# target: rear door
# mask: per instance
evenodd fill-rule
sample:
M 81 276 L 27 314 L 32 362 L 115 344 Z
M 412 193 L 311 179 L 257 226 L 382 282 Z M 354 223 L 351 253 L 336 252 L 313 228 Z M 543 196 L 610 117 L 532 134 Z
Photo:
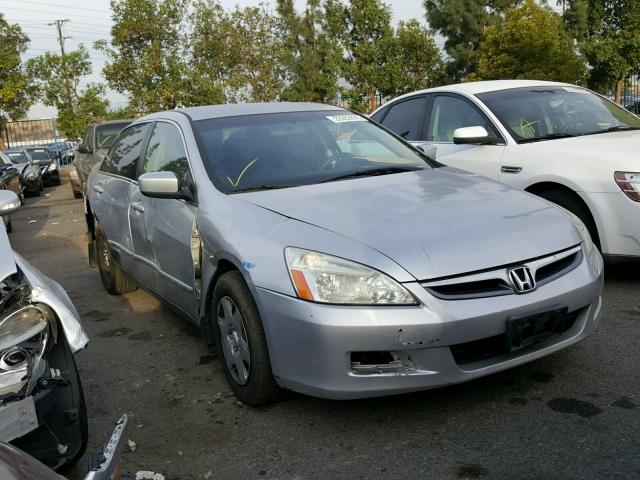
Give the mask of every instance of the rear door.
M 145 197 L 134 184 L 131 201 L 130 219 L 136 256 L 140 256 L 147 270 L 151 265 L 155 270 L 154 279 L 155 291 L 191 315 L 197 315 L 196 294 L 194 290 L 195 282 L 195 270 L 199 265 L 199 259 L 193 257 L 192 250 L 197 206 L 194 201 Z M 168 121 L 157 121 L 153 127 L 140 173 L 168 171 L 175 173 L 182 189 L 189 189 L 193 183 L 183 135 L 178 125 Z
M 500 172 L 500 160 L 504 152 L 506 143 L 489 118 L 472 102 L 463 96 L 451 93 L 435 94 L 433 100 L 430 104 L 425 126 L 425 140 L 436 147 L 436 159 L 440 162 L 445 164 L 474 172 L 498 180 Z M 481 126 L 498 139 L 498 145 L 458 145 L 454 143 L 454 133 L 457 128 Z
M 120 254 L 120 262 L 123 268 L 135 277 L 133 254 L 133 246 L 129 224 L 129 207 L 131 195 L 137 184 L 137 172 L 141 154 L 144 150 L 150 126 L 147 122 L 131 126 L 121 132 L 102 164 L 91 184 L 91 206 L 112 248 Z M 138 277 L 138 281 L 144 281 Z

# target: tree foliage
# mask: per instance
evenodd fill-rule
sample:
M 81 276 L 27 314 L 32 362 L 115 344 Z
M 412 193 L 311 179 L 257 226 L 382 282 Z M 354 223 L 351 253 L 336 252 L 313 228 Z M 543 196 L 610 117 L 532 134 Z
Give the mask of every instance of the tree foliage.
M 286 77 L 284 32 L 280 19 L 271 13 L 262 5 L 256 7 L 236 8 L 232 11 L 225 11 L 218 2 L 200 0 L 196 3 L 190 19 L 194 29 L 189 40 L 192 58 L 192 71 L 189 75 L 190 84 L 194 86 L 192 103 L 219 103 L 225 101 L 266 101 L 279 99 L 285 86 Z
M 83 90 L 79 90 L 79 85 L 83 77 L 92 72 L 88 50 L 81 44 L 77 50 L 62 55 L 49 52 L 28 61 L 28 69 L 37 87 L 37 98 L 46 105 L 55 107 L 58 111 L 58 127 L 69 137 L 80 137 L 86 124 L 93 119 L 100 118 L 106 113 L 108 102 L 105 98 L 105 89 L 103 85 L 97 84 L 90 84 Z M 67 84 L 65 77 L 69 80 Z
M 391 79 L 390 88 L 382 93 L 389 95 L 399 95 L 413 91 L 438 86 L 445 80 L 444 65 L 441 53 L 429 31 L 414 18 L 406 22 L 401 21 L 396 29 L 388 73 Z
M 585 36 L 585 40 L 582 47 L 592 69 L 590 83 L 592 87 L 605 90 L 615 87 L 616 102 L 620 101 L 622 87 L 625 79 L 632 74 L 640 72 L 640 0 L 588 0 L 589 9 L 587 30 Z
M 111 44 L 104 41 L 96 42 L 96 48 L 104 52 L 109 59 L 104 68 L 103 73 L 108 85 L 113 89 L 128 96 L 132 109 L 143 113 L 175 108 L 186 103 L 190 94 L 190 87 L 185 74 L 188 67 L 186 63 L 185 41 L 183 33 L 188 0 L 111 0 L 112 16 L 113 22 Z
M 277 0 L 277 12 L 281 20 L 284 31 L 285 63 L 289 77 L 288 87 L 283 93 L 283 99 L 295 101 L 323 101 L 327 98 L 334 97 L 338 90 L 337 84 L 339 67 L 342 56 L 336 39 L 328 31 L 325 5 L 319 0 L 308 0 L 303 13 L 298 13 L 295 8 L 294 0 Z
M 500 22 L 508 9 L 519 4 L 521 0 L 424 0 L 429 26 L 446 38 L 445 49 L 451 59 L 447 66 L 448 75 L 452 81 L 459 81 L 475 70 L 477 62 L 477 50 L 484 36 L 485 29 Z
M 586 72 L 585 60 L 574 50 L 572 40 L 565 31 L 560 17 L 548 8 L 537 5 L 533 0 L 525 0 L 522 6 L 508 11 L 503 22 L 487 28 L 484 40 L 479 48 L 478 67 L 470 79 L 490 80 L 495 79 L 527 79 L 560 81 L 572 83 L 584 82 Z
M 21 59 L 21 54 L 25 52 L 29 43 L 29 39 L 22 31 L 19 25 L 7 23 L 3 16 L 0 12 L 0 132 L 4 123 L 10 119 L 20 119 L 25 115 L 33 100 L 33 88 L 30 77 Z

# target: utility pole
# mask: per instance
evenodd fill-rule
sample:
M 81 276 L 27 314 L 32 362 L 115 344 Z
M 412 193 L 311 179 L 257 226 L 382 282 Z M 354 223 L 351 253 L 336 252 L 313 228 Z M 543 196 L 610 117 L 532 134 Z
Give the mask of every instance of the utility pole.
M 66 94 L 66 100 L 71 112 L 75 112 L 75 107 L 73 103 L 71 83 L 71 80 L 68 73 L 64 46 L 65 40 L 72 37 L 65 37 L 63 33 L 63 25 L 70 21 L 67 19 L 60 19 L 48 24 L 48 25 L 56 27 L 58 35 L 58 41 L 60 46 L 62 71 L 64 79 Z

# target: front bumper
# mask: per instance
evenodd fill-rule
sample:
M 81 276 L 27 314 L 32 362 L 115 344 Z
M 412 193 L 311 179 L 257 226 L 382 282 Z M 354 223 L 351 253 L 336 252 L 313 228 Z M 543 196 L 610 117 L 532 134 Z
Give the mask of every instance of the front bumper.
M 565 275 L 526 294 L 453 301 L 436 299 L 417 283 L 404 284 L 421 301 L 419 306 L 356 307 L 315 304 L 256 287 L 255 291 L 267 338 L 273 372 L 280 386 L 313 396 L 335 399 L 349 399 L 398 394 L 459 383 L 507 369 L 543 357 L 581 341 L 593 332 L 599 321 L 603 280 L 602 258 L 596 251 L 589 259 L 583 258 L 580 264 Z M 506 319 L 560 306 L 567 306 L 570 312 L 575 312 L 575 322 L 563 333 L 516 353 L 495 356 L 470 363 L 458 364 L 450 347 L 506 334 Z M 352 366 L 352 352 L 390 352 L 402 360 L 400 369 L 364 372 Z
M 21 181 L 23 187 L 23 191 L 27 194 L 35 194 L 39 193 L 40 189 L 40 184 L 38 179 L 37 178 L 33 179 L 22 178 Z
M 589 193 L 588 196 L 595 216 L 603 254 L 605 255 L 631 257 L 640 257 L 640 202 L 636 202 L 630 199 L 622 192 L 615 193 Z

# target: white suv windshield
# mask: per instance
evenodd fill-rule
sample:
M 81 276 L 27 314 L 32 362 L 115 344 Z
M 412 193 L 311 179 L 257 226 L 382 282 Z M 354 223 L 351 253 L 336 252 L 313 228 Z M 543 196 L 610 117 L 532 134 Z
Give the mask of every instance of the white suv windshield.
M 523 143 L 567 137 L 596 134 L 621 130 L 640 129 L 640 119 L 614 103 L 583 88 L 568 86 L 539 86 L 489 92 L 477 95 L 496 115 L 518 143 Z

